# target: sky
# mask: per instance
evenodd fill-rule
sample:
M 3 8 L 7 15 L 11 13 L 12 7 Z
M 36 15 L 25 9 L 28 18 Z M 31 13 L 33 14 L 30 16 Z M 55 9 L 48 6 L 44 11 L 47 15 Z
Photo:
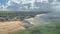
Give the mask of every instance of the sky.
M 46 11 L 51 10 L 51 7 L 53 9 L 58 8 L 59 10 L 60 5 L 60 1 L 59 3 L 60 0 L 4 0 L 0 0 L 0 10 L 3 11 L 3 10 L 6 11 L 4 10 L 8 11 L 6 10 L 10 11 L 11 10 L 12 11 L 17 10 L 15 11 L 26 10 L 36 10 L 39 11 L 37 10 L 42 11 Z

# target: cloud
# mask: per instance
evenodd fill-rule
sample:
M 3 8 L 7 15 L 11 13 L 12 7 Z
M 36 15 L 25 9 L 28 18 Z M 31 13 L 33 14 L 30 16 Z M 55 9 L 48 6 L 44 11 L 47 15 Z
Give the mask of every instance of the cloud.
M 53 10 L 52 11 L 56 12 L 60 12 L 60 2 L 56 1 L 53 1 L 53 3 L 51 3 L 51 7 L 49 7 Z
M 10 9 L 11 10 L 12 9 L 12 10 L 21 10 L 22 9 L 22 10 L 26 10 L 27 7 L 27 11 L 30 8 L 30 11 L 32 9 L 32 10 L 44 10 L 45 11 L 45 10 L 50 10 L 50 7 L 53 10 L 53 9 L 58 8 L 59 9 L 60 6 L 60 2 L 55 2 L 55 0 L 50 0 L 53 1 L 52 3 L 49 4 L 50 1 L 49 0 L 37 0 L 37 3 L 35 3 L 35 0 L 9 0 L 5 3 L 5 5 L 0 5 L 1 10 L 3 8 L 3 9 L 6 9 L 9 10 Z M 38 7 L 38 8 L 34 8 L 34 7 Z M 49 7 L 49 5 L 52 5 Z M 36 6 L 39 5 L 39 6 Z M 39 1 L 39 2 L 38 1 Z M 16 8 L 16 9 L 15 9 Z M 33 8 L 33 9 L 32 8 Z
M 10 0 L 18 4 L 22 1 L 20 0 Z
M 28 9 L 27 10 L 30 8 L 31 10 L 33 7 L 33 10 L 36 9 L 40 10 L 39 9 L 39 8 L 34 8 L 35 0 L 7 0 L 9 1 L 4 4 L 6 5 L 1 5 L 1 6 L 5 11 L 6 9 L 9 10 L 9 9 L 12 10 L 10 9 L 15 10 L 20 10 L 20 9 L 24 10 Z M 44 0 L 42 0 L 40 0 L 42 1 Z M 46 1 L 48 0 L 45 0 Z M 15 6 L 14 7 L 14 5 L 15 5 Z M 8 8 L 8 7 L 9 7 L 10 8 Z M 16 9 L 15 8 L 16 6 Z M 18 8 L 17 9 L 17 7 L 18 7 Z M 41 9 L 42 8 L 40 8 L 40 9 Z
M 46 0 L 41 0 L 42 4 L 44 1 L 44 3 L 48 3 L 50 1 Z

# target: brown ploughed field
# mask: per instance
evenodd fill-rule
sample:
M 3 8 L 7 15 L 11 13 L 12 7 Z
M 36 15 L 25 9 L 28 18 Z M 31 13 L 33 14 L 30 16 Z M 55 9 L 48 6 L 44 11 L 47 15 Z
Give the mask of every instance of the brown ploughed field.
M 0 22 L 0 34 L 4 34 L 16 31 L 21 30 L 23 30 L 25 28 L 19 24 L 22 22 L 18 21 L 10 21 L 8 22 Z

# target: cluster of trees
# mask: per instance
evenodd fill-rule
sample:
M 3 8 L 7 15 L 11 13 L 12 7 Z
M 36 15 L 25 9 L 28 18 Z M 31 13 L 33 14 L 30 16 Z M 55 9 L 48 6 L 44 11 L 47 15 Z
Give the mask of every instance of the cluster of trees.
M 30 12 L 18 11 L 7 11 L 9 12 L 5 11 L 0 11 L 0 17 L 16 17 L 22 20 L 25 20 L 23 19 L 28 18 L 35 17 L 35 15 L 41 13 L 39 12 L 32 12 L 28 11 Z

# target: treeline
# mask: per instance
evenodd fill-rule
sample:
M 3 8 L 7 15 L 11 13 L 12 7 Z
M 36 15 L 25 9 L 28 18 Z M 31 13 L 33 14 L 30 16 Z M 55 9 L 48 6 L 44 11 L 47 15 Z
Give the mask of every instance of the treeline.
M 31 15 L 42 14 L 50 12 L 48 11 L 49 12 L 38 11 L 0 11 L 0 16 L 24 16 Z

